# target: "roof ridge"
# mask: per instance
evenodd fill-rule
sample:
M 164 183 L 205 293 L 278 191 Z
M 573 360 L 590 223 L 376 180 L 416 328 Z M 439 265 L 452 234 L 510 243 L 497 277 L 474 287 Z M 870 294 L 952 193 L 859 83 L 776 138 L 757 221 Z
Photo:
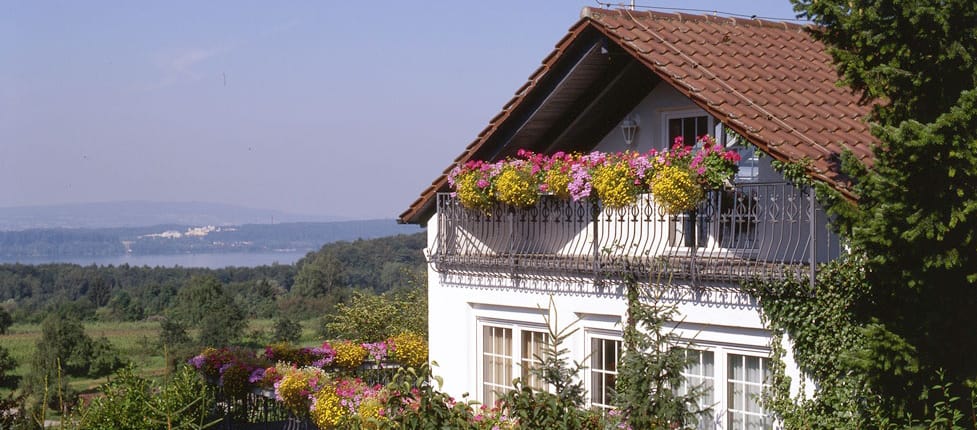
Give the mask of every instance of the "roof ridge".
M 599 21 L 604 14 L 610 14 L 624 16 L 626 12 L 635 17 L 646 18 L 657 20 L 704 21 L 711 23 L 728 24 L 738 26 L 747 26 L 800 31 L 817 27 L 813 24 L 801 24 L 782 21 L 775 21 L 756 18 L 751 19 L 738 17 L 677 12 L 668 12 L 653 10 L 642 10 L 608 9 L 586 6 L 581 11 L 580 18 Z

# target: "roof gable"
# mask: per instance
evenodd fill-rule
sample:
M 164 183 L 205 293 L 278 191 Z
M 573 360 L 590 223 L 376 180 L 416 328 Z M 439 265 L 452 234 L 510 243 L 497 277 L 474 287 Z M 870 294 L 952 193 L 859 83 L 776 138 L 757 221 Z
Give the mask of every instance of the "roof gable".
M 773 157 L 782 161 L 809 159 L 809 175 L 849 194 L 846 179 L 838 172 L 838 156 L 845 148 L 867 164 L 871 164 L 871 149 L 875 142 L 864 119 L 870 111 L 849 89 L 837 86 L 839 78 L 823 45 L 810 37 L 802 25 L 698 15 L 584 8 L 581 21 L 575 24 L 524 86 L 455 161 L 460 163 L 474 158 L 492 159 L 501 158 L 503 142 L 493 138 L 517 121 L 513 114 L 533 99 L 545 99 L 559 86 L 545 85 L 547 79 L 568 78 L 557 72 L 583 41 L 588 48 L 595 32 L 627 54 L 630 60 L 642 65 L 642 74 L 655 76 L 690 98 L 693 102 Z M 450 165 L 401 217 L 400 222 L 419 223 L 432 211 L 434 194 L 445 188 Z M 618 81 L 608 79 L 606 86 Z

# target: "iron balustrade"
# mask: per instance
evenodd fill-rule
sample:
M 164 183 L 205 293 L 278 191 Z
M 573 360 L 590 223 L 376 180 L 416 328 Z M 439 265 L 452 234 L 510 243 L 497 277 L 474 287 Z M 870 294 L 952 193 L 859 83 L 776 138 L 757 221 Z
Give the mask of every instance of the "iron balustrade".
M 596 200 L 567 201 L 544 195 L 534 207 L 516 208 L 499 203 L 485 210 L 467 209 L 450 193 L 439 193 L 437 200 L 437 237 L 429 254 L 433 267 L 440 272 L 487 276 L 501 271 L 513 276 L 601 280 L 631 274 L 648 279 L 684 280 L 695 286 L 707 281 L 734 283 L 756 279 L 777 280 L 792 277 L 814 279 L 817 264 L 840 256 L 838 238 L 829 231 L 825 217 L 810 188 L 794 186 L 788 183 L 752 183 L 735 185 L 732 189 L 709 191 L 695 210 L 680 214 L 667 214 L 649 194 L 640 195 L 636 204 L 622 208 L 605 208 Z

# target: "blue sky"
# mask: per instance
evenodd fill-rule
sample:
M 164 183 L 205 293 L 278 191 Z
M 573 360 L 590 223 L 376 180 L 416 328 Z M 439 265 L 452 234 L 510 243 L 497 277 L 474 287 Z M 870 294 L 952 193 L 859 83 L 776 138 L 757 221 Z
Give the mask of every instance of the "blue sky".
M 541 1 L 458 1 L 450 2 L 373 1 L 365 2 L 118 1 L 10 2 L 0 3 L 0 207 L 128 200 L 216 202 L 310 214 L 325 214 L 359 218 L 392 218 L 399 214 L 486 125 L 578 18 L 582 6 L 596 6 L 595 2 Z M 789 1 L 683 1 L 638 2 L 638 6 L 679 7 L 785 18 L 794 17 Z

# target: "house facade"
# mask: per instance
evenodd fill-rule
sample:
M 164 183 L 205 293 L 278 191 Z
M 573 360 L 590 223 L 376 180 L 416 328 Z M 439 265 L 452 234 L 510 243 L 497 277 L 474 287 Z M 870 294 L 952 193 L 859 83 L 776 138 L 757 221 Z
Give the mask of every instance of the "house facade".
M 572 359 L 588 365 L 581 377 L 593 407 L 610 407 L 626 314 L 624 279 L 628 276 L 659 291 L 680 310 L 673 327 L 693 363 L 685 372 L 689 381 L 709 388 L 703 402 L 713 407 L 700 429 L 773 428 L 773 420 L 757 401 L 770 367 L 770 332 L 762 325 L 757 302 L 740 288 L 743 282 L 791 277 L 813 280 L 819 264 L 841 256 L 841 247 L 829 228 L 827 215 L 808 187 L 793 185 L 773 168 L 773 161 L 794 163 L 808 176 L 851 196 L 838 169 L 839 155 L 846 150 L 869 164 L 873 140 L 862 118 L 869 112 L 849 91 L 834 84 L 839 79 L 824 48 L 799 25 L 709 16 L 585 8 L 580 19 L 515 96 L 455 161 L 504 159 L 522 149 L 543 153 L 565 152 L 666 150 L 679 135 L 688 143 L 707 133 L 742 157 L 732 189 L 709 192 L 695 211 L 669 215 L 647 194 L 630 207 L 608 208 L 595 201 L 564 201 L 545 195 L 534 207 L 517 209 L 498 204 L 484 211 L 465 209 L 447 188 L 446 171 L 401 215 L 400 222 L 424 225 L 428 230 L 430 356 L 449 393 L 492 404 L 519 376 L 528 384 L 539 385 L 527 372 L 548 339 L 544 316 L 577 329 L 565 344 Z

